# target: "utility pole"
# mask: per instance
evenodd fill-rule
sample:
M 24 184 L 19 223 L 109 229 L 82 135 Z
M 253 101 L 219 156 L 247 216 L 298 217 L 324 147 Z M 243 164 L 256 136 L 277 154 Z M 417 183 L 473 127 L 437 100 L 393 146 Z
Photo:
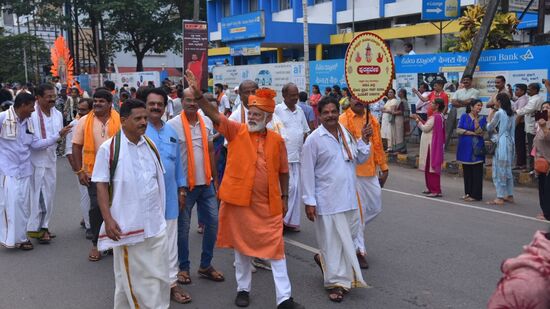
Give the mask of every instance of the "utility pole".
M 464 75 L 473 75 L 479 59 L 481 52 L 483 49 L 484 45 L 499 5 L 500 0 L 490 0 L 487 6 L 485 14 L 480 28 L 475 38 L 474 42 L 467 65 L 464 72 Z
M 309 93 L 309 77 L 310 79 L 309 72 L 309 43 L 308 24 L 307 15 L 308 17 L 307 11 L 308 1 L 306 0 L 302 0 L 303 18 L 303 24 L 304 46 L 304 65 L 305 87 L 305 91 Z
M 80 49 L 79 38 L 79 30 L 78 11 L 77 0 L 73 0 L 73 6 L 74 12 L 73 10 L 74 20 L 74 30 L 75 35 L 74 38 L 74 51 L 75 49 L 74 58 L 74 71 L 75 75 L 79 75 L 80 73 L 80 52 L 79 47 Z
M 193 18 L 193 21 L 197 21 L 199 20 L 200 4 L 200 0 L 194 0 Z
M 538 5 L 538 17 L 537 34 L 542 35 L 540 34 L 544 34 L 545 8 L 545 0 L 539 0 Z

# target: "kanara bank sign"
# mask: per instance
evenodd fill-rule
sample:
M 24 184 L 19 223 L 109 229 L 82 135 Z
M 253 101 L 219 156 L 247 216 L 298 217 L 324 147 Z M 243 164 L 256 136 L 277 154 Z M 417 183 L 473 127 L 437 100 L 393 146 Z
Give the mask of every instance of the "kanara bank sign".
M 550 46 L 534 46 L 536 47 L 509 49 L 493 50 L 483 51 L 477 64 L 481 70 L 511 70 L 534 69 L 549 68 L 550 63 L 544 60 L 550 51 Z M 444 68 L 466 66 L 471 53 L 444 53 L 440 54 L 430 54 L 395 57 L 396 73 L 435 72 L 449 71 Z

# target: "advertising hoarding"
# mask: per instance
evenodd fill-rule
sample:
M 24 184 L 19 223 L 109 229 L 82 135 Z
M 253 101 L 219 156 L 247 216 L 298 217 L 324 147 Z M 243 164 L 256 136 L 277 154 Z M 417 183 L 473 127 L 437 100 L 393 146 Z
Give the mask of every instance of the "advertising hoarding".
M 202 89 L 208 89 L 208 37 L 207 22 L 183 20 L 183 68 L 191 70 L 200 83 Z

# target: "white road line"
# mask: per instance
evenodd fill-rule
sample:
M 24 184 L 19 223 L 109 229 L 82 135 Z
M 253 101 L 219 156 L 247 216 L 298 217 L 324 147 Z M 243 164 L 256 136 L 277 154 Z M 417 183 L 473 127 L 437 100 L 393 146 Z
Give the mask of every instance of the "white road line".
M 315 248 L 302 243 L 291 239 L 285 238 L 284 239 L 286 243 L 287 243 L 303 249 L 310 252 L 315 254 L 319 253 L 319 249 L 317 249 Z
M 548 221 L 542 220 L 536 218 L 518 214 L 503 211 L 492 209 L 471 205 L 455 202 L 453 202 L 437 198 L 432 198 L 420 195 L 409 193 L 388 189 L 381 189 L 384 191 L 397 194 L 424 199 L 436 202 L 449 204 L 457 206 L 479 210 L 487 212 L 496 213 L 510 216 L 529 220 L 544 223 L 548 223 Z

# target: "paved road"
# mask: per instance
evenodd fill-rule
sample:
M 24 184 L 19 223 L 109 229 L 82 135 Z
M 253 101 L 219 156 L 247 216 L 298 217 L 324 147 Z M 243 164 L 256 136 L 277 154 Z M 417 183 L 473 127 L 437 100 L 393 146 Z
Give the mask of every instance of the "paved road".
M 418 171 L 392 166 L 390 177 L 384 192 L 384 211 L 367 229 L 366 236 L 371 268 L 363 273 L 370 288 L 353 290 L 340 305 L 329 302 L 323 289 L 321 275 L 312 258 L 316 243 L 312 224 L 304 218 L 302 222 L 302 232 L 286 235 L 288 267 L 295 299 L 311 308 L 483 308 L 500 275 L 499 269 L 502 259 L 517 255 L 537 229 L 548 229 L 548 223 L 532 219 L 538 212 L 537 191 L 530 188 L 516 189 L 517 204 L 498 208 L 479 203 L 468 205 L 461 204 L 458 198 L 462 193 L 462 179 L 445 176 L 443 182 L 445 196 L 443 200 L 432 200 L 418 195 L 423 189 L 423 175 Z M 26 308 L 108 308 L 112 307 L 114 287 L 111 256 L 96 263 L 86 261 L 89 245 L 79 224 L 78 191 L 75 178 L 64 159 L 60 159 L 58 169 L 58 187 L 55 212 L 51 228 L 58 236 L 51 245 L 36 245 L 35 250 L 28 252 L 0 249 L 0 309 Z M 204 280 L 195 275 L 200 253 L 200 234 L 191 232 L 193 284 L 185 288 L 192 294 L 193 302 L 186 305 L 173 304 L 172 308 L 232 308 L 236 285 L 232 265 L 233 258 L 231 250 L 215 250 L 214 265 L 226 274 L 226 283 L 216 283 Z M 250 308 L 274 308 L 274 287 L 270 272 L 260 270 L 253 278 Z M 494 190 L 491 183 L 485 182 L 485 198 L 494 197 Z

